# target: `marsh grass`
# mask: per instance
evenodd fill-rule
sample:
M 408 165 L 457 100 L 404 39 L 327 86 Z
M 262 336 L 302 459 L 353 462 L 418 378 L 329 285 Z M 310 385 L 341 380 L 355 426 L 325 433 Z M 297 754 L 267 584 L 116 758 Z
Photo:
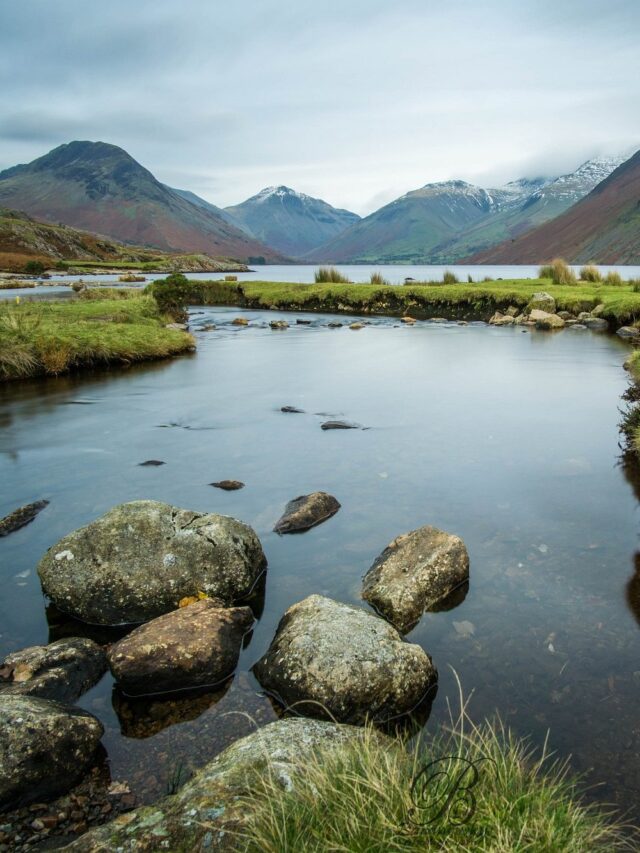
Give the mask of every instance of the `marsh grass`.
M 349 284 L 350 282 L 349 278 L 345 276 L 332 266 L 322 266 L 314 273 L 314 279 L 317 284 L 326 283 L 332 283 Z
M 39 375 L 57 375 L 73 369 L 111 364 L 129 364 L 137 361 L 167 357 L 190 349 L 194 345 L 193 337 L 183 332 L 164 328 L 167 318 L 162 316 L 155 301 L 148 296 L 103 298 L 83 294 L 83 298 L 61 302 L 34 302 L 13 306 L 0 305 L 0 380 L 23 378 Z
M 384 286 L 389 286 L 390 282 L 379 272 L 373 272 L 370 276 L 370 284 Z
M 602 276 L 599 269 L 594 265 L 590 264 L 582 267 L 579 274 L 580 281 L 591 282 L 602 282 Z
M 603 280 L 603 284 L 610 286 L 620 286 L 623 284 L 623 280 L 620 274 L 616 271 L 609 271 L 606 275 Z
M 637 849 L 635 830 L 616 822 L 611 812 L 582 802 L 579 780 L 571 776 L 567 763 L 554 758 L 546 743 L 536 752 L 526 740 L 518 739 L 500 720 L 474 725 L 463 708 L 459 718 L 435 737 L 406 745 L 400 740 L 382 741 L 373 729 L 367 727 L 362 737 L 332 750 L 304 756 L 304 767 L 285 790 L 277 771 L 263 773 L 246 794 L 247 823 L 240 835 L 240 849 L 250 853 L 421 853 L 446 850 L 450 853 L 507 853 L 617 851 Z M 477 784 L 465 795 L 460 788 L 447 806 L 449 783 L 471 762 L 478 770 Z M 472 779 L 471 771 L 462 780 L 466 785 Z M 425 774 L 419 771 L 437 760 Z
M 452 272 L 446 269 L 443 274 L 443 284 L 458 284 L 459 280 L 457 276 Z
M 577 280 L 574 272 L 563 259 L 557 258 L 552 261 L 551 264 L 541 266 L 539 270 L 539 278 L 547 279 L 551 279 L 554 284 L 563 285 L 575 285 Z

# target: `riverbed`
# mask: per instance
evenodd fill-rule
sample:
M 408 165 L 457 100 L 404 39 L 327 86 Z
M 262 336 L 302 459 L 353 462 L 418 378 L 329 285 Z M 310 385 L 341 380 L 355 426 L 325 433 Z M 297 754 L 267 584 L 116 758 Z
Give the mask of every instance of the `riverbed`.
M 219 308 L 191 311 L 199 351 L 173 361 L 93 374 L 11 384 L 0 389 L 0 515 L 41 497 L 51 502 L 32 524 L 0 541 L 0 654 L 76 632 L 80 629 L 46 605 L 35 568 L 42 553 L 66 533 L 94 519 L 116 503 L 146 497 L 201 511 L 227 513 L 250 523 L 261 538 L 269 563 L 260 618 L 242 653 L 237 674 L 224 689 L 195 696 L 132 703 L 116 692 L 109 674 L 78 703 L 102 719 L 113 780 L 125 780 L 143 802 L 164 795 L 177 769 L 185 777 L 232 741 L 278 714 L 251 674 L 250 667 L 265 652 L 284 609 L 313 592 L 359 604 L 361 577 L 394 536 L 429 523 L 463 537 L 471 559 L 469 591 L 451 610 L 426 614 L 408 638 L 430 652 L 441 676 L 428 727 L 448 719 L 447 702 L 457 707 L 454 669 L 470 699 L 469 712 L 476 721 L 496 713 L 539 746 L 550 729 L 550 745 L 590 782 L 604 783 L 591 795 L 637 813 L 640 784 L 640 574 L 638 502 L 630 471 L 619 464 L 618 407 L 628 380 L 621 366 L 629 347 L 613 336 L 568 330 L 555 334 L 526 329 L 424 322 L 406 328 L 393 319 L 375 318 L 359 331 L 327 327 L 330 316 L 244 311 L 249 327 L 230 325 L 239 310 Z M 280 537 L 271 531 L 288 499 L 316 490 L 331 492 L 343 506 L 334 518 L 300 536 Z M 368 428 L 324 433 L 319 426 L 327 416 L 345 418 Z M 222 492 L 209 483 L 234 478 L 247 484 L 241 491 Z M 282 316 L 292 326 L 274 333 L 267 324 Z M 281 406 L 300 407 L 304 414 L 282 414 Z M 163 466 L 140 467 L 148 459 L 163 460 Z

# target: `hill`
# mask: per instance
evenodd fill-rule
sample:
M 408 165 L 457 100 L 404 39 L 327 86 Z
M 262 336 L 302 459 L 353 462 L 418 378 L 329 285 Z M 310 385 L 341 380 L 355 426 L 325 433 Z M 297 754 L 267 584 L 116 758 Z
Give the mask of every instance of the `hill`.
M 334 237 L 359 220 L 359 216 L 346 210 L 335 208 L 326 202 L 295 191 L 285 186 L 267 188 L 238 205 L 225 208 L 225 213 L 242 228 L 258 239 L 289 256 L 300 257 Z
M 473 255 L 469 260 L 474 263 L 506 264 L 513 263 L 542 263 L 559 255 L 574 263 L 593 262 L 607 264 L 640 264 L 640 150 L 603 180 L 587 195 L 555 219 L 511 240 L 506 241 L 491 249 Z
M 0 173 L 0 205 L 22 211 L 48 222 L 61 223 L 112 237 L 123 242 L 158 248 L 165 251 L 197 252 L 256 263 L 262 259 L 273 262 L 283 260 L 283 256 L 248 235 L 216 212 L 181 195 L 163 184 L 121 148 L 101 142 L 76 141 L 61 146 L 28 164 L 15 166 Z

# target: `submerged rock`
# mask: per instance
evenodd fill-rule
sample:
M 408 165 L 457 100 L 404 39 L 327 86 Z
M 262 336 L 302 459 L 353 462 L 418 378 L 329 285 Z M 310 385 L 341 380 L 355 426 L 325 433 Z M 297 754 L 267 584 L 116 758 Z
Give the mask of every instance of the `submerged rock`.
M 401 317 L 401 322 L 408 325 L 412 325 L 416 323 L 416 319 L 410 316 L 405 316 Z
M 19 805 L 52 797 L 65 792 L 75 785 L 92 764 L 103 730 L 101 723 L 86 711 L 41 698 L 2 694 L 0 698 L 0 811 Z
M 210 483 L 210 485 L 216 488 L 227 491 L 233 491 L 238 490 L 244 488 L 244 483 L 240 481 L 234 480 L 223 480 L 219 481 Z
M 0 695 L 26 695 L 55 700 L 61 702 L 73 702 L 98 681 L 107 669 L 106 655 L 101 647 L 90 639 L 83 638 L 60 639 L 47 646 L 33 646 L 10 654 L 0 665 Z
M 270 321 L 269 325 L 271 329 L 276 330 L 283 330 L 289 328 L 289 323 L 285 320 L 273 320 L 275 321 Z
M 319 491 L 306 495 L 300 496 L 287 503 L 284 513 L 274 527 L 274 531 L 280 534 L 303 532 L 327 520 L 338 512 L 341 506 L 335 497 L 324 492 Z
M 160 460 L 151 459 L 137 464 L 141 467 L 157 467 L 162 466 L 166 464 L 165 462 Z
M 232 325 L 241 326 L 248 326 L 249 322 L 246 318 L 242 317 L 237 317 L 232 321 Z
M 359 330 L 363 328 L 364 328 L 364 324 L 359 322 L 354 322 L 349 325 L 350 330 Z
M 556 314 L 548 312 L 539 309 L 535 309 L 530 312 L 529 317 L 530 321 L 535 322 L 537 328 L 547 330 L 564 328 L 565 324 L 564 320 Z
M 33 521 L 40 512 L 49 504 L 49 500 L 40 500 L 21 507 L 15 510 L 0 520 L 0 537 L 5 536 L 17 530 Z
M 363 584 L 363 598 L 375 607 L 377 611 L 403 633 L 411 629 L 419 620 L 424 611 L 435 607 L 455 590 L 466 582 L 469 576 L 469 557 L 465 546 L 460 538 L 430 526 L 425 526 L 398 537 L 378 556 L 365 576 Z
M 285 406 L 281 407 L 280 411 L 284 413 L 304 413 L 304 410 L 302 410 L 293 406 Z
M 354 423 L 342 420 L 330 420 L 321 424 L 321 429 L 326 431 L 329 430 L 338 430 L 359 429 L 361 428 L 359 424 Z
M 271 772 L 283 789 L 290 790 L 295 787 L 297 775 L 304 773 L 311 756 L 319 751 L 327 752 L 365 736 L 363 730 L 356 727 L 300 718 L 293 718 L 274 722 L 237 741 L 201 770 L 175 794 L 154 805 L 137 809 L 83 835 L 64 849 L 78 853 L 96 853 L 107 850 L 131 853 L 146 850 L 237 850 L 239 834 L 251 814 L 253 786 Z M 381 744 L 392 747 L 392 741 L 380 734 L 374 734 Z
M 514 317 L 510 315 L 504 315 L 500 312 L 496 312 L 489 320 L 489 324 L 497 326 L 509 325 L 513 325 L 515 321 Z
M 634 326 L 624 326 L 617 330 L 616 334 L 622 338 L 637 339 L 640 335 L 640 329 Z
M 368 719 L 380 723 L 410 712 L 420 703 L 437 681 L 437 672 L 429 656 L 418 646 L 405 642 L 397 630 L 380 618 L 361 608 L 341 603 L 319 595 L 312 595 L 288 609 L 281 620 L 268 651 L 254 666 L 254 672 L 263 687 L 288 709 L 310 716 L 329 716 L 341 722 L 362 724 Z
M 584 319 L 583 322 L 588 329 L 592 331 L 603 332 L 608 330 L 608 323 L 605 319 L 598 317 L 591 316 Z
M 221 609 L 215 601 L 203 600 L 159 617 L 142 626 L 112 646 L 108 654 L 109 666 L 120 688 L 127 695 L 140 696 L 219 684 L 231 675 L 235 669 L 244 637 L 253 624 L 253 615 L 249 607 Z
M 336 321 L 331 321 L 327 324 L 328 328 L 340 328 L 344 325 L 342 322 Z
M 529 302 L 526 310 L 529 312 L 536 309 L 553 314 L 556 312 L 556 302 L 553 296 L 547 292 L 541 291 L 533 294 Z
M 175 609 L 181 598 L 202 592 L 232 604 L 248 595 L 267 565 L 259 539 L 249 526 L 228 516 L 201 513 L 154 501 L 134 501 L 116 506 L 94 522 L 69 534 L 48 550 L 37 567 L 44 591 L 59 609 L 85 622 L 102 625 L 143 622 Z

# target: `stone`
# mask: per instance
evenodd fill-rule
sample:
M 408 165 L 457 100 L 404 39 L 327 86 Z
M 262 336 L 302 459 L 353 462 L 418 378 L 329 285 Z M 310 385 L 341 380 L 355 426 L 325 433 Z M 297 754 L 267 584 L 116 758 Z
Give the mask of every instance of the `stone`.
M 254 666 L 253 670 L 261 685 L 289 710 L 310 716 L 329 716 L 340 723 L 364 724 L 367 720 L 381 724 L 411 711 L 425 698 L 437 681 L 437 672 L 430 658 L 421 647 L 405 642 L 399 632 L 381 618 L 361 608 L 341 603 L 319 595 L 312 595 L 288 609 L 279 623 L 275 636 L 267 652 Z
M 582 331 L 587 330 L 587 326 L 581 323 L 576 322 L 568 326 L 571 330 L 575 330 Z
M 166 324 L 165 328 L 172 330 L 181 331 L 188 331 L 188 325 L 184 323 L 171 322 L 173 323 Z
M 492 325 L 498 326 L 509 325 L 513 325 L 515 321 L 514 317 L 509 315 L 504 315 L 497 311 L 488 322 Z
M 608 330 L 608 323 L 605 319 L 597 317 L 592 316 L 584 319 L 583 322 L 584 324 L 589 330 L 599 332 L 603 332 Z
M 300 496 L 287 503 L 283 514 L 274 527 L 274 531 L 280 534 L 303 532 L 327 520 L 337 513 L 341 505 L 334 496 L 321 491 Z
M 47 645 L 30 647 L 11 653 L 0 665 L 0 695 L 26 695 L 72 703 L 99 680 L 107 669 L 106 655 L 98 644 L 87 638 L 65 638 Z
M 75 853 L 96 853 L 111 850 L 123 853 L 157 850 L 229 851 L 238 849 L 238 839 L 251 813 L 253 799 L 251 794 L 256 782 L 271 773 L 284 790 L 294 790 L 297 777 L 303 775 L 311 757 L 320 752 L 326 754 L 348 743 L 361 741 L 368 735 L 357 727 L 301 718 L 292 718 L 273 722 L 234 743 L 203 768 L 175 794 L 153 805 L 142 807 L 119 817 L 110 823 L 91 830 L 64 848 Z M 383 748 L 393 748 L 393 742 L 380 733 L 372 733 Z
M 0 537 L 5 536 L 23 527 L 33 521 L 40 512 L 49 504 L 49 500 L 40 500 L 21 507 L 15 510 L 0 520 Z
M 284 413 L 304 413 L 304 410 L 302 410 L 293 406 L 285 406 L 281 407 L 280 411 Z
M 243 640 L 253 623 L 253 614 L 249 607 L 222 609 L 217 602 L 205 599 L 151 620 L 112 646 L 108 654 L 109 667 L 122 692 L 130 696 L 142 696 L 191 688 L 217 685 L 227 679 L 235 670 Z
M 160 460 L 151 459 L 137 464 L 141 467 L 157 467 L 162 466 L 166 464 L 165 462 Z
M 86 711 L 49 700 L 35 697 L 3 694 L 0 698 L 0 811 L 28 803 L 53 797 L 67 791 L 76 784 L 93 763 L 103 730 L 102 724 Z
M 341 420 L 331 420 L 321 423 L 321 429 L 326 431 L 329 430 L 337 430 L 358 429 L 361 427 L 357 424 Z
M 574 320 L 575 318 L 573 314 L 571 312 L 567 311 L 558 311 L 557 314 L 560 317 L 566 322 L 567 321 Z
M 460 538 L 431 526 L 425 526 L 395 538 L 376 559 L 366 574 L 363 583 L 363 596 L 377 611 L 400 631 L 405 633 L 417 624 L 424 611 L 432 609 L 469 579 L 469 559 L 466 547 Z
M 276 330 L 283 330 L 289 328 L 289 323 L 285 320 L 273 320 L 275 321 L 270 321 L 269 325 L 271 329 Z
M 584 322 L 586 319 L 590 319 L 593 315 L 589 312 L 587 311 L 583 311 L 578 314 L 577 318 L 580 322 Z
M 412 325 L 416 323 L 416 319 L 412 317 L 408 316 L 404 316 L 402 317 L 401 318 L 401 322 L 408 325 Z
M 564 320 L 556 314 L 551 313 L 538 309 L 534 309 L 530 311 L 529 320 L 535 322 L 537 328 L 547 330 L 564 328 L 565 324 Z
M 249 526 L 231 517 L 197 512 L 154 501 L 134 501 L 115 506 L 99 519 L 67 535 L 45 553 L 38 566 L 43 589 L 59 610 L 86 622 L 99 625 L 112 625 L 143 622 L 175 609 L 181 598 L 203 592 L 211 597 L 220 597 L 228 606 L 248 596 L 265 569 L 266 561 L 259 539 Z
M 637 339 L 640 335 L 640 331 L 637 327 L 631 326 L 623 326 L 616 331 L 616 333 L 620 338 Z
M 519 309 L 515 306 L 509 306 L 505 312 L 506 317 L 507 316 L 515 319 L 519 312 Z
M 556 313 L 556 302 L 553 296 L 547 292 L 543 291 L 539 292 L 535 292 L 531 297 L 526 309 L 529 314 L 532 310 L 537 309 L 552 314 Z
M 350 330 L 359 330 L 363 328 L 364 328 L 364 324 L 363 324 L 359 322 L 354 322 L 349 325 Z
M 602 313 L 606 310 L 606 307 L 604 303 L 599 303 L 596 307 L 592 309 L 592 313 L 591 311 L 593 317 L 600 317 Z
M 232 321 L 232 325 L 241 326 L 248 326 L 249 322 L 246 318 L 242 317 L 237 317 Z
M 313 321 L 306 319 L 296 319 L 296 324 L 299 325 L 311 325 Z
M 227 491 L 233 491 L 243 489 L 245 484 L 243 482 L 235 480 L 223 480 L 219 481 L 210 483 L 210 485 L 216 488 Z
M 327 324 L 328 328 L 340 328 L 344 325 L 342 322 L 336 321 L 332 321 Z

